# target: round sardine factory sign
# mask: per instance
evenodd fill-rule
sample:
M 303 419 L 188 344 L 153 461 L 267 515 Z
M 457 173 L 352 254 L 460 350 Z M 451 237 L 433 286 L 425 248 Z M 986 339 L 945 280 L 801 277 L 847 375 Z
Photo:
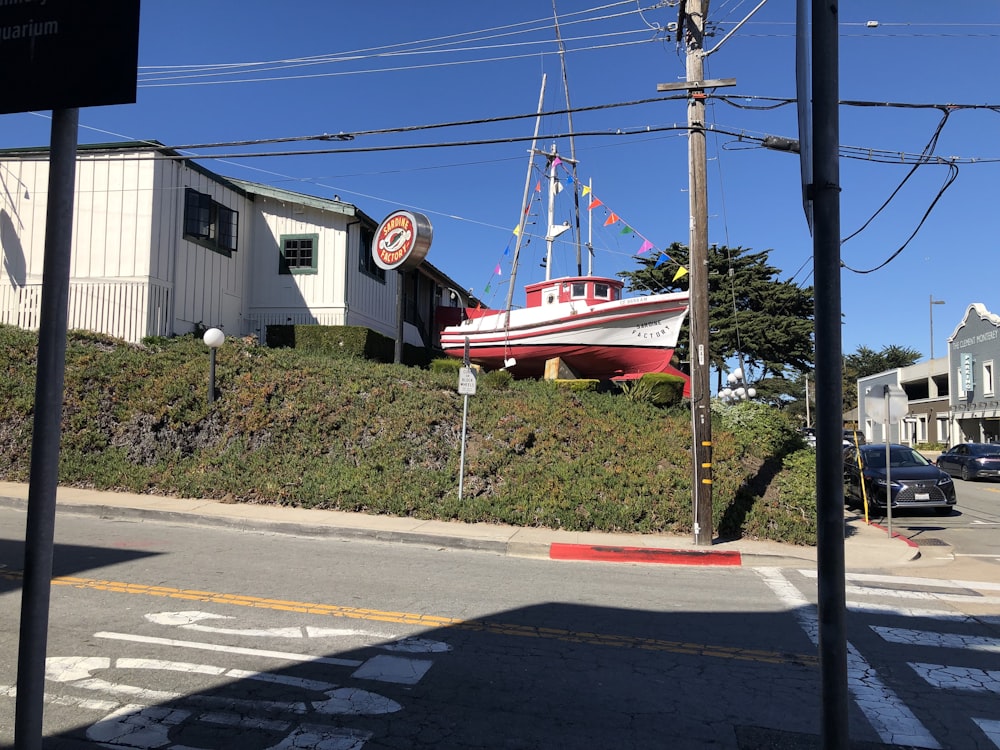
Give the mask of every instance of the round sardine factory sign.
M 401 210 L 388 214 L 379 226 L 375 236 L 372 249 L 373 259 L 377 266 L 385 270 L 399 269 L 404 270 L 418 266 L 426 256 L 432 240 L 433 232 L 432 227 L 427 217 L 419 213 Z

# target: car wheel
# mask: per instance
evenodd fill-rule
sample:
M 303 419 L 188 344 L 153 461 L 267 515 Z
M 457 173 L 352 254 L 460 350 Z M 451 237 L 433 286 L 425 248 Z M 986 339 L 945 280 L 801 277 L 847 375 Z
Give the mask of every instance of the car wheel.
M 934 509 L 936 514 L 940 516 L 947 516 L 951 515 L 953 510 L 951 506 L 946 506 L 944 507 L 937 507 Z
M 963 465 L 961 472 L 961 479 L 964 481 L 969 481 L 971 478 L 970 472 L 968 466 Z

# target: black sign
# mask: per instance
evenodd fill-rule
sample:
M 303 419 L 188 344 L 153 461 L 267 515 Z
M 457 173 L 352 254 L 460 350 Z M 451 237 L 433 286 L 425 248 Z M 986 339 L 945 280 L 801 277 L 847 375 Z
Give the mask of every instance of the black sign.
M 136 101 L 139 15 L 140 0 L 0 0 L 0 68 L 3 72 L 3 84 L 0 88 L 0 113 L 6 113 L 131 103 Z

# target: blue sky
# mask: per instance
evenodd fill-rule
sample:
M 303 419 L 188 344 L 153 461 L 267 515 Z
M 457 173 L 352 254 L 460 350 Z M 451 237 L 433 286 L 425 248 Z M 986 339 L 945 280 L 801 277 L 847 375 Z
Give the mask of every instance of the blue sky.
M 81 109 L 80 143 L 151 139 L 175 146 L 384 130 L 463 121 L 491 121 L 462 126 L 360 135 L 349 141 L 319 141 L 201 149 L 193 154 L 227 155 L 200 162 L 221 174 L 353 203 L 377 220 L 401 206 L 427 214 L 435 229 L 427 260 L 494 306 L 503 305 L 528 166 L 528 153 L 542 78 L 546 75 L 545 111 L 567 108 L 551 3 L 535 0 L 348 3 L 330 0 L 142 0 L 137 104 Z M 1000 7 L 993 3 L 888 0 L 878 3 L 840 2 L 841 100 L 918 105 L 981 105 L 951 110 L 935 144 L 936 163 L 912 166 L 934 135 L 945 113 L 932 107 L 842 106 L 841 142 L 853 158 L 841 159 L 843 237 L 867 226 L 842 246 L 843 271 L 843 351 L 897 345 L 930 353 L 930 296 L 946 304 L 933 306 L 934 354 L 944 356 L 947 339 L 973 301 L 999 313 L 997 245 L 1000 111 L 983 105 L 1000 105 Z M 684 53 L 666 27 L 678 18 L 675 4 L 556 0 L 571 104 L 573 116 L 578 177 L 604 205 L 594 210 L 595 273 L 610 275 L 636 267 L 633 257 L 646 239 L 658 250 L 689 239 L 686 109 L 682 99 L 615 107 L 607 106 L 655 98 L 657 84 L 684 80 Z M 709 122 L 719 131 L 708 136 L 709 242 L 767 251 L 785 279 L 812 284 L 812 243 L 802 209 L 797 156 L 759 148 L 755 139 L 768 135 L 796 137 L 794 77 L 794 2 L 771 0 L 706 59 L 706 78 L 736 78 L 708 107 Z M 48 144 L 49 112 L 0 115 L 0 148 Z M 757 6 L 757 1 L 713 0 L 709 9 L 710 50 Z M 521 284 L 540 279 L 544 242 L 536 238 L 523 248 L 514 301 L 523 300 Z M 569 243 L 556 247 L 555 274 L 575 271 L 575 249 Z M 542 136 L 568 133 L 567 117 L 553 114 L 541 120 Z M 566 191 L 558 201 L 556 222 L 573 218 Z M 468 146 L 402 147 L 505 139 L 523 140 Z M 316 149 L 369 149 L 358 153 L 298 154 Z M 569 138 L 554 140 L 561 155 L 570 155 Z M 277 151 L 297 153 L 287 156 L 241 157 Z M 958 175 L 932 207 L 952 174 L 951 162 Z M 610 210 L 621 222 L 604 228 Z

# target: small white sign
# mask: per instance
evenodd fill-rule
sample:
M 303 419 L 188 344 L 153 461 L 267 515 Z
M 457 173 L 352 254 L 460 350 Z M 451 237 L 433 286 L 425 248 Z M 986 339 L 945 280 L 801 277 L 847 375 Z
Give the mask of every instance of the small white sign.
M 475 395 L 477 383 L 475 371 L 470 367 L 461 367 L 459 370 L 459 376 L 458 391 L 459 395 Z

